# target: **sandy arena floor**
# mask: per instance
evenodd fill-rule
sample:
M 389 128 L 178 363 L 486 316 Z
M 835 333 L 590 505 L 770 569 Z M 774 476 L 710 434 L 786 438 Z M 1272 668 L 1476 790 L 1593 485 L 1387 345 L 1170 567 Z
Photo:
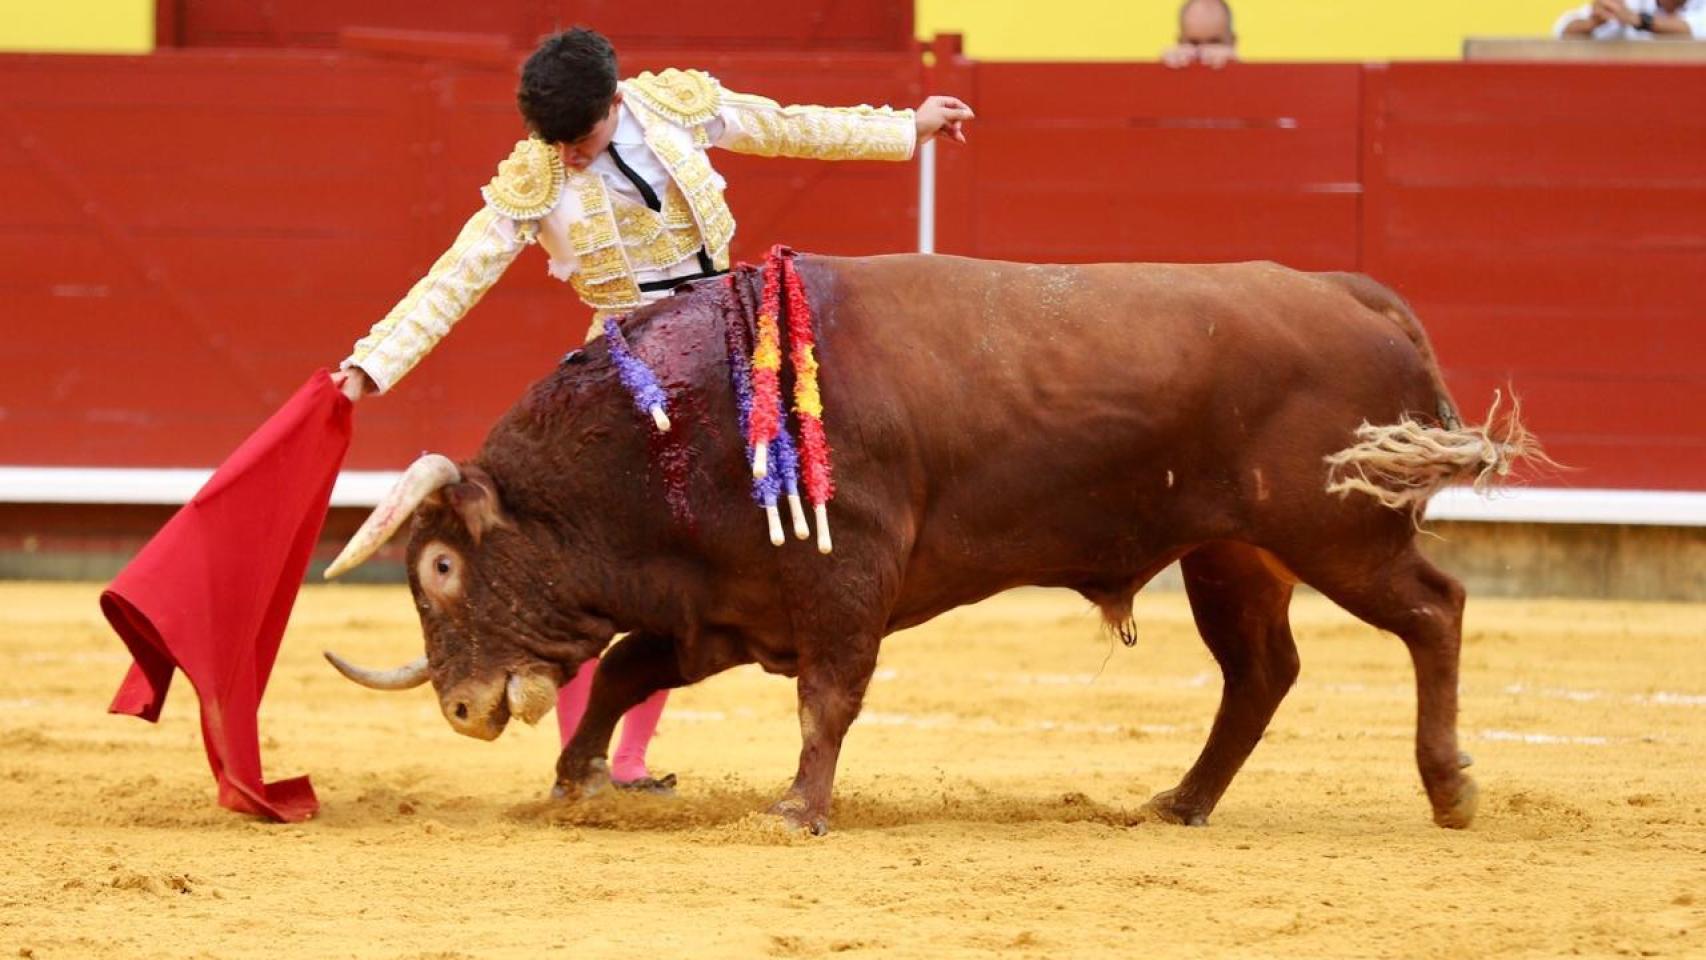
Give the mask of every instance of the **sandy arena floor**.
M 1412 676 L 1403 647 L 1309 596 L 1293 606 L 1304 676 L 1206 830 L 1141 821 L 1142 801 L 1173 783 L 1197 754 L 1218 698 L 1219 678 L 1177 593 L 1140 598 L 1138 648 L 1111 646 L 1082 600 L 1042 590 L 1007 595 L 892 639 L 842 760 L 834 834 L 818 841 L 780 833 L 758 815 L 792 775 L 798 745 L 792 684 L 747 668 L 676 694 L 652 753 L 653 768 L 683 777 L 676 801 L 619 796 L 569 808 L 542 803 L 557 748 L 552 720 L 485 744 L 453 735 L 425 689 L 388 695 L 352 687 L 318 658 L 324 646 L 379 665 L 418 653 L 418 630 L 403 588 L 312 588 L 303 594 L 262 714 L 265 755 L 272 778 L 311 773 L 324 808 L 316 821 L 288 827 L 259 822 L 216 808 L 188 687 L 176 686 L 160 726 L 103 714 L 128 659 L 97 613 L 92 585 L 0 585 L 0 958 L 257 957 L 437 958 L 874 956 L 1415 957 L 1706 956 L 1706 607 L 1472 600 L 1466 637 L 1462 731 L 1483 791 L 1480 819 L 1468 833 L 1431 827 L 1411 756 Z

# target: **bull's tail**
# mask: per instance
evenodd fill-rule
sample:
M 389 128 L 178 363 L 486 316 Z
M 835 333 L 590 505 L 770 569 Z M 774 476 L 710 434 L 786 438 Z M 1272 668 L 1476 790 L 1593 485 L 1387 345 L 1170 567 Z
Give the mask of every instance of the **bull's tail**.
M 1436 398 L 1436 413 L 1446 429 L 1457 430 L 1464 426 L 1461 416 L 1444 381 L 1443 375 L 1429 338 L 1419 318 L 1405 300 L 1394 291 L 1362 273 L 1330 272 L 1321 275 L 1326 279 L 1337 284 L 1365 307 L 1383 315 L 1409 340 L 1421 358 L 1434 387 Z
M 1483 495 L 1503 487 L 1517 461 L 1525 460 L 1556 467 L 1521 421 L 1520 404 L 1513 395 L 1509 412 L 1499 415 L 1502 396 L 1496 391 L 1485 422 L 1479 426 L 1427 426 L 1409 417 L 1389 426 L 1364 423 L 1356 430 L 1357 443 L 1325 458 L 1329 466 L 1327 492 L 1347 496 L 1353 492 L 1368 494 L 1392 509 L 1419 509 L 1430 498 L 1448 485 L 1468 481 Z M 1450 404 L 1449 395 L 1442 395 L 1442 403 Z

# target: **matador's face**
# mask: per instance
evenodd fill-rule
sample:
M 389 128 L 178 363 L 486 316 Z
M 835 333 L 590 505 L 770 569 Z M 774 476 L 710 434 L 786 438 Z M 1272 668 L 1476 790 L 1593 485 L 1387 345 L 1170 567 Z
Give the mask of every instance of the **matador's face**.
M 606 115 L 584 136 L 572 142 L 554 144 L 565 166 L 575 170 L 585 169 L 595 158 L 607 148 L 616 131 L 623 91 L 619 90 L 615 94 Z

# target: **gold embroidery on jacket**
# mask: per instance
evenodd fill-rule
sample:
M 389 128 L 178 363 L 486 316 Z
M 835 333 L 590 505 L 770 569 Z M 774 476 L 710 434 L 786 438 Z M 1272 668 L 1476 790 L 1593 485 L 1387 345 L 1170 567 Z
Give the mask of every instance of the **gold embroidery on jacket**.
M 575 189 L 581 216 L 568 225 L 569 240 L 578 261 L 569 281 L 584 302 L 598 310 L 625 310 L 640 306 L 642 298 L 633 269 L 627 258 L 612 207 L 612 199 L 598 174 L 581 170 L 572 179 L 570 186 Z
M 497 211 L 484 206 L 469 219 L 451 246 L 393 309 L 356 344 L 349 359 L 367 371 L 382 388 L 388 389 L 412 369 L 452 328 L 499 278 L 522 247 L 505 239 L 499 227 Z
M 670 68 L 659 73 L 643 72 L 630 80 L 627 85 L 642 101 L 645 107 L 683 128 L 699 127 L 714 117 L 720 108 L 721 88 L 716 80 L 702 71 Z
M 497 173 L 481 191 L 483 197 L 492 208 L 512 219 L 520 221 L 534 220 L 544 216 L 555 206 L 561 196 L 566 176 L 566 170 L 556 149 L 538 139 L 526 139 L 518 142 L 507 159 L 500 163 Z
M 724 90 L 721 98 L 732 114 L 730 135 L 722 144 L 733 151 L 763 156 L 782 156 L 829 160 L 863 159 L 882 160 L 909 160 L 915 145 L 916 133 L 913 111 L 863 105 L 854 107 L 782 106 L 771 99 Z
M 664 132 L 647 130 L 647 142 L 671 175 L 674 186 L 678 187 L 700 234 L 705 248 L 714 254 L 725 251 L 734 233 L 735 222 L 715 173 L 703 151 L 684 147 L 675 139 Z

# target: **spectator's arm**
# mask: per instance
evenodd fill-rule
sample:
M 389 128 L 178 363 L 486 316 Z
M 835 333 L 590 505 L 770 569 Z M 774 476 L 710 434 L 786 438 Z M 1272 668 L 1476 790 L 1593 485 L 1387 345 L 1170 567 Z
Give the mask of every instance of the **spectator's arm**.
M 1554 36 L 1559 38 L 1580 39 L 1590 39 L 1595 30 L 1608 21 L 1596 4 L 1588 4 L 1576 9 L 1565 13 L 1557 22 L 1554 29 Z
M 1696 13 L 1691 15 L 1658 13 L 1654 15 L 1652 33 L 1658 36 L 1667 36 L 1682 39 L 1703 37 L 1703 31 L 1699 27 L 1706 26 L 1706 13 Z

